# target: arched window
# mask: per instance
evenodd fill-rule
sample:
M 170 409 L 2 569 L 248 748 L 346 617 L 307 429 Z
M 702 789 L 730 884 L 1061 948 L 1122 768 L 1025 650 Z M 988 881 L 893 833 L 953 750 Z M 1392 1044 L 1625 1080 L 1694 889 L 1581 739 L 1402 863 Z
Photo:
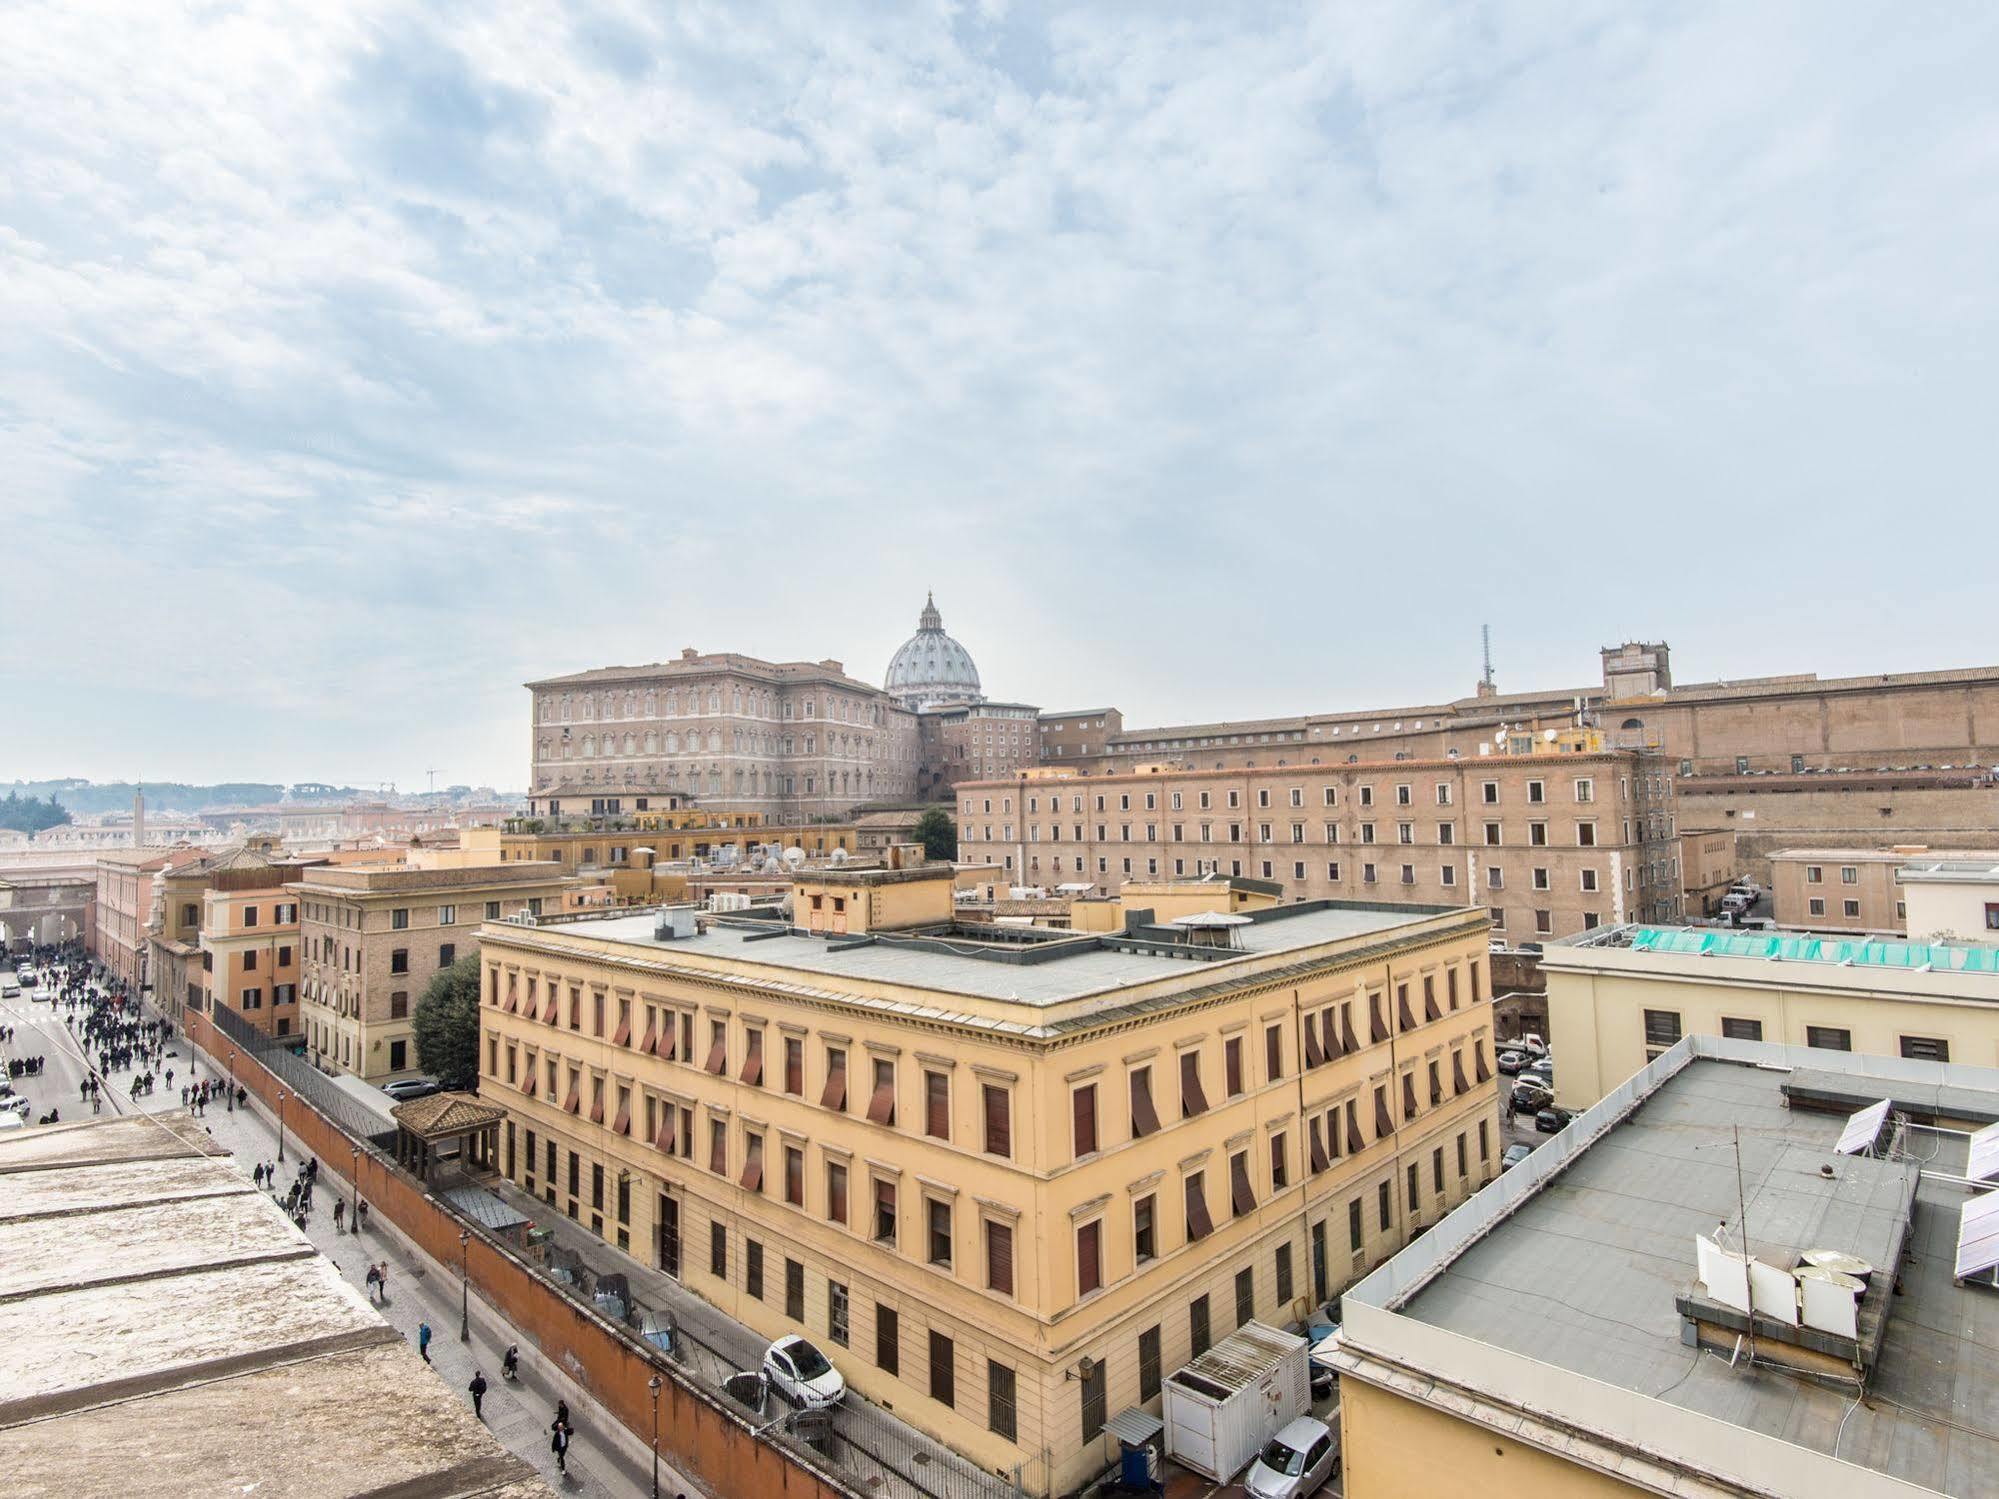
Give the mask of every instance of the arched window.
M 679 706 L 677 689 L 669 688 L 666 695 L 666 716 L 679 716 Z
M 743 709 L 743 695 L 741 689 L 738 687 L 732 690 L 732 711 L 736 716 L 741 716 Z
M 712 752 L 719 752 L 721 748 L 721 735 L 719 730 L 711 729 L 708 734 L 708 749 Z
M 593 758 L 596 752 L 596 741 L 594 735 L 585 735 L 582 741 L 582 754 L 584 758 Z
M 710 687 L 708 694 L 707 707 L 709 714 L 718 714 L 721 710 L 721 695 L 718 688 Z
M 623 747 L 624 752 L 627 756 L 635 754 L 637 750 L 637 743 L 636 736 L 628 731 L 624 736 Z
M 654 731 L 650 730 L 645 732 L 643 740 L 644 752 L 649 755 L 655 753 L 657 749 L 657 736 Z
M 657 716 L 657 701 L 655 689 L 648 689 L 644 696 L 644 716 L 650 719 Z
M 561 719 L 565 722 L 571 721 L 572 711 L 572 702 L 570 694 L 564 693 L 561 700 Z
M 1621 728 L 1627 730 L 1638 730 L 1644 727 L 1642 719 L 1632 717 L 1623 721 Z

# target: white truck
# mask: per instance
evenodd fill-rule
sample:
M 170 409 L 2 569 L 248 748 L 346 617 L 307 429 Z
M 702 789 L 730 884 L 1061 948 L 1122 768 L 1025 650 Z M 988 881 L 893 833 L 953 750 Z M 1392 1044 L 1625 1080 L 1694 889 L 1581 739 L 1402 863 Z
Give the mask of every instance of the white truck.
M 1162 1386 L 1166 1455 L 1217 1483 L 1228 1483 L 1260 1451 L 1270 1437 L 1295 1417 L 1310 1413 L 1308 1342 L 1305 1338 L 1252 1320 L 1167 1378 Z

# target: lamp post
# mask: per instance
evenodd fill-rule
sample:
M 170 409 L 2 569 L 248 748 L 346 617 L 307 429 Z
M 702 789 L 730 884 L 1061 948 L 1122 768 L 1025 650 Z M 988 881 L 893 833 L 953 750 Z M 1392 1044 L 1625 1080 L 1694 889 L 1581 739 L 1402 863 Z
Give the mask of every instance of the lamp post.
M 233 1047 L 228 1054 L 227 1064 L 230 1082 L 227 1097 L 229 1110 L 233 1111 L 233 1101 L 235 1089 L 235 1081 L 234 1064 L 237 1053 Z
M 469 1230 L 461 1230 L 459 1237 L 461 1249 L 461 1316 L 460 1337 L 462 1342 L 469 1342 Z
M 651 1417 L 652 1499 L 659 1499 L 659 1482 L 657 1441 L 658 1401 L 663 1382 L 660 1376 L 655 1372 L 647 1382 L 651 1397 Z
M 284 1106 L 288 1095 L 286 1090 L 281 1087 L 277 1093 L 277 1100 L 279 1108 L 279 1130 L 277 1160 L 281 1163 L 285 1162 L 284 1135 L 285 1128 L 284 1115 Z
M 358 1176 L 361 1151 L 359 1145 L 352 1146 L 353 1167 L 350 1179 L 352 1186 L 353 1200 L 350 1221 L 350 1231 L 358 1236 L 359 1229 L 359 1185 Z

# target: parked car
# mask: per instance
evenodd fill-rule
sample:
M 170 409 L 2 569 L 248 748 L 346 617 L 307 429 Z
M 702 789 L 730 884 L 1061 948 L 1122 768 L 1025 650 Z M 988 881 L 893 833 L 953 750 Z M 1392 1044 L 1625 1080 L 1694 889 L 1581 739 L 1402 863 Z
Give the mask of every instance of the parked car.
M 1526 1053 L 1518 1050 L 1504 1050 L 1499 1053 L 1496 1059 L 1496 1065 L 1499 1072 L 1508 1075 L 1519 1074 L 1528 1064 L 1529 1059 Z
M 1490 955 L 1502 955 L 1508 951 L 1508 945 L 1504 939 L 1490 939 L 1488 949 Z
M 1544 1087 L 1552 1088 L 1553 1067 L 1551 1062 L 1544 1060 L 1531 1063 L 1521 1070 L 1518 1075 L 1518 1082 L 1534 1082 Z
M 24 1123 L 32 1107 L 26 1098 L 16 1094 L 10 1094 L 0 1098 L 0 1111 L 10 1111 L 19 1115 Z
M 1510 1098 L 1516 1111 L 1537 1111 L 1551 1104 L 1553 1100 L 1552 1090 L 1534 1082 L 1519 1082 L 1514 1087 Z
M 4 981 L 0 981 L 0 997 L 12 998 L 21 996 L 22 987 L 13 976 L 9 975 Z
M 1517 1142 L 1508 1146 L 1502 1157 L 1501 1167 L 1502 1171 L 1524 1162 L 1532 1153 L 1532 1147 L 1523 1142 Z
M 1551 1134 L 1558 1132 L 1568 1124 L 1572 1117 L 1571 1111 L 1550 1105 L 1539 1110 L 1535 1117 L 1535 1125 L 1538 1132 Z
M 1315 1493 L 1332 1476 L 1337 1460 L 1337 1442 L 1329 1425 L 1311 1417 L 1297 1417 L 1285 1425 L 1267 1443 L 1243 1476 L 1243 1488 L 1256 1499 L 1293 1499 Z
M 804 1409 L 823 1409 L 838 1404 L 845 1395 L 844 1378 L 813 1344 L 798 1335 L 787 1335 L 772 1344 L 763 1358 L 763 1371 L 771 1384 L 793 1404 Z
M 1524 942 L 1517 945 L 1515 950 L 1523 954 L 1538 956 L 1543 953 L 1543 944 L 1536 942 Z
M 35 972 L 29 967 L 23 966 L 17 969 L 16 977 L 21 985 L 28 988 L 35 987 L 38 982 L 38 978 Z
M 442 1083 L 433 1078 L 416 1078 L 393 1081 L 384 1085 L 382 1091 L 399 1102 L 423 1098 L 444 1091 Z

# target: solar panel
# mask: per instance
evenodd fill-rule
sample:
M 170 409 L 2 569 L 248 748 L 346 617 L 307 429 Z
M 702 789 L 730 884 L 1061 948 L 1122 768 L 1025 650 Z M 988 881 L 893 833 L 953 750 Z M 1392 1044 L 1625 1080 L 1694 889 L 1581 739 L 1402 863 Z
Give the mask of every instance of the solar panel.
M 1989 1192 L 1967 1200 L 1962 1210 L 1956 1260 L 1955 1277 L 1960 1280 L 1999 1266 L 1999 1192 Z
M 1986 1181 L 1999 1174 L 1999 1124 L 1993 1124 L 1970 1136 L 1967 1176 L 1976 1181 Z
M 1856 1154 L 1873 1146 L 1885 1121 L 1889 1108 L 1889 1101 L 1885 1099 L 1856 1112 L 1847 1120 L 1835 1149 L 1840 1154 Z

